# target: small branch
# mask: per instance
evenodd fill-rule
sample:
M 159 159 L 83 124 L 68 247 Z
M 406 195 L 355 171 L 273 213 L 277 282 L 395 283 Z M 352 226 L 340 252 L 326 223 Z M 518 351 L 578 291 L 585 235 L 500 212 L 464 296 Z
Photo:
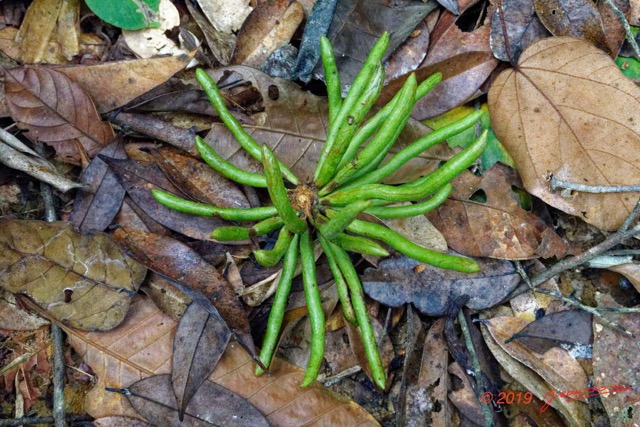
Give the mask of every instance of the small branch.
M 50 417 L 28 417 L 8 419 L 0 419 L 0 427 L 14 427 L 24 425 L 28 425 L 41 424 L 50 425 L 54 423 L 54 417 L 48 416 Z M 84 415 L 70 415 L 66 417 L 66 420 L 72 423 L 77 423 L 91 421 L 94 419 L 90 416 Z
M 480 402 L 480 398 L 486 388 L 484 383 L 484 379 L 478 358 L 464 313 L 461 308 L 458 312 L 458 319 L 464 339 L 467 350 L 471 358 L 474 375 L 476 382 L 475 392 L 479 403 Z M 494 426 L 494 421 L 493 416 L 488 405 L 480 403 L 484 418 L 484 426 Z
M 625 31 L 626 37 L 632 48 L 635 54 L 637 59 L 640 60 L 640 49 L 631 30 L 631 28 L 625 16 L 616 6 L 611 0 L 603 0 L 612 10 L 622 25 Z
M 640 192 L 640 185 L 618 186 L 594 186 L 574 183 L 556 178 L 555 176 L 551 176 L 550 181 L 550 187 L 552 191 L 556 191 L 559 189 L 566 189 L 589 193 L 612 193 L 635 192 Z
M 640 215 L 640 199 L 639 199 L 635 207 L 628 217 L 626 219 L 623 224 L 618 231 L 620 232 L 628 230 Z
M 536 289 L 535 287 L 522 267 L 521 263 L 519 261 L 515 261 L 516 269 L 522 278 L 532 291 L 538 293 L 548 295 L 561 300 L 566 303 L 574 306 L 599 318 L 602 323 L 607 326 L 617 330 L 631 337 L 635 338 L 634 334 L 629 331 L 625 328 L 605 318 L 596 308 L 585 305 L 574 299 L 566 297 L 558 292 L 541 289 Z

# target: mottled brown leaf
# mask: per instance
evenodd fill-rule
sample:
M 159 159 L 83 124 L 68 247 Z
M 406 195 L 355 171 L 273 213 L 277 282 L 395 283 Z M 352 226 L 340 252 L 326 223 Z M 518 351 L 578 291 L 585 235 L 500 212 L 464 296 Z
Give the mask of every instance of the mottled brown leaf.
M 607 46 L 600 14 L 593 1 L 589 0 L 533 0 L 534 7 L 538 16 L 547 29 L 556 37 L 563 36 L 568 36 L 582 39 L 592 44 L 601 49 L 606 50 Z
M 407 74 L 419 67 L 425 58 L 428 50 L 430 39 L 429 29 L 426 17 L 418 25 L 414 30 L 410 37 L 396 49 L 390 55 L 387 62 L 386 73 L 386 79 L 391 80 L 402 75 Z
M 518 194 L 513 191 L 514 187 L 522 187 L 516 171 L 504 165 L 496 164 L 481 177 L 466 171 L 454 180 L 452 197 L 436 210 L 428 214 L 429 219 L 444 235 L 448 244 L 456 251 L 469 256 L 498 258 L 503 259 L 526 259 L 538 257 L 548 258 L 555 257 L 561 258 L 567 252 L 567 244 L 540 217 L 521 207 Z M 474 201 L 473 197 L 478 194 L 487 197 L 485 202 Z
M 495 57 L 502 61 L 516 63 L 522 52 L 534 42 L 539 39 L 548 37 L 550 34 L 536 15 L 534 9 L 533 0 L 504 0 L 499 2 L 491 21 L 491 26 L 490 41 L 491 49 Z M 507 52 L 505 36 L 508 40 L 510 52 Z
M 141 420 L 128 417 L 112 416 L 105 417 L 99 418 L 92 421 L 93 425 L 97 427 L 153 427 L 152 425 L 145 422 Z
M 138 260 L 152 270 L 184 284 L 208 298 L 237 339 L 250 354 L 255 355 L 255 348 L 251 337 L 249 322 L 242 304 L 229 284 L 216 269 L 205 261 L 194 251 L 186 245 L 169 237 L 133 230 L 117 229 L 115 235 L 115 240 L 126 246 Z
M 191 61 L 193 54 L 126 61 L 114 61 L 101 63 L 93 65 L 80 65 L 58 68 L 57 71 L 61 72 L 84 87 L 93 100 L 99 113 L 103 113 L 120 107 L 166 81 L 183 68 Z
M 15 296 L 10 293 L 0 289 L 0 329 L 11 330 L 35 330 L 41 327 L 49 324 L 49 321 L 26 310 L 20 308 L 16 300 Z
M 76 194 L 73 209 L 69 221 L 78 229 L 82 231 L 88 231 L 92 230 L 103 231 L 111 222 L 117 214 L 124 199 L 126 191 L 119 182 L 116 175 L 100 157 L 96 156 L 81 175 L 81 181 L 84 185 Z M 101 149 L 100 154 L 114 159 L 127 159 L 122 140 L 118 139 Z
M 501 302 L 520 282 L 520 277 L 509 262 L 494 260 L 476 260 L 480 265 L 480 273 L 468 274 L 426 266 L 424 270 L 416 267 L 423 264 L 409 258 L 403 257 L 395 259 L 391 258 L 381 261 L 377 269 L 366 269 L 362 277 L 364 291 L 372 298 L 388 306 L 397 307 L 406 303 L 413 303 L 420 312 L 432 316 L 441 316 L 446 312 L 446 308 L 451 299 L 464 295 L 472 297 L 466 306 L 476 310 L 491 307 Z
M 123 253 L 108 235 L 100 233 L 85 235 L 75 232 L 68 223 L 60 222 L 49 223 L 38 221 L 5 220 L 0 222 L 0 285 L 10 292 L 26 294 L 54 317 L 66 324 L 86 330 L 110 330 L 121 322 L 129 307 L 131 296 L 136 292 L 146 273 L 146 269 Z
M 216 228 L 227 223 L 226 221 L 211 217 L 202 217 L 175 211 L 166 207 L 154 200 L 150 189 L 159 188 L 175 194 L 182 194 L 165 176 L 156 164 L 146 165 L 133 160 L 120 160 L 101 157 L 114 171 L 136 205 L 153 219 L 166 227 L 190 237 L 201 240 L 210 240 L 210 233 Z
M 583 349 L 590 346 L 593 342 L 592 315 L 586 311 L 580 310 L 564 310 L 566 311 L 557 312 L 546 315 L 530 323 L 521 330 L 510 337 L 508 341 L 518 340 L 537 353 L 543 354 L 552 347 L 573 348 L 582 346 Z M 581 355 L 589 354 L 592 352 L 582 350 Z
M 140 298 L 133 306 L 130 315 L 120 327 L 108 333 L 85 333 L 68 328 L 70 342 L 76 350 L 95 371 L 99 381 L 87 395 L 85 402 L 85 410 L 94 417 L 109 415 L 123 415 L 139 417 L 122 395 L 104 391 L 105 386 L 120 388 L 128 386 L 141 379 L 156 374 L 168 373 L 170 369 L 172 338 L 177 323 L 162 313 L 146 298 Z M 272 376 L 255 377 L 253 360 L 237 345 L 231 342 L 210 379 L 247 399 L 264 414 L 271 425 L 301 426 L 311 422 L 327 425 L 376 426 L 377 422 L 359 406 L 332 393 L 317 384 L 304 389 L 298 387 L 304 373 L 293 365 L 276 358 L 271 366 Z
M 262 95 L 264 108 L 264 112 L 253 116 L 254 123 L 243 125 L 258 143 L 268 145 L 275 153 L 303 182 L 311 180 L 315 166 L 325 140 L 328 127 L 327 115 L 328 111 L 326 98 L 316 96 L 301 90 L 298 85 L 286 80 L 271 77 L 248 67 L 236 66 L 218 70 L 213 74 L 216 79 L 224 72 L 232 71 L 240 74 L 242 78 L 252 82 Z M 252 171 L 261 171 L 261 165 L 244 152 L 224 125 L 215 123 L 205 139 L 223 157 L 228 159 L 241 168 Z M 439 144 L 408 163 L 387 179 L 389 183 L 405 182 L 423 175 L 437 168 L 441 160 L 447 160 L 453 152 L 444 144 Z M 410 120 L 408 125 L 401 134 L 394 151 L 428 133 L 430 129 L 415 120 Z M 271 99 L 269 93 L 278 95 Z
M 103 146 L 115 137 L 110 123 L 102 122 L 90 97 L 80 85 L 58 71 L 41 67 L 25 67 L 5 71 L 5 88 L 7 103 L 13 118 L 21 129 L 26 129 L 28 137 L 32 140 L 46 143 L 54 147 L 59 158 L 72 163 L 79 163 L 83 155 L 94 156 Z
M 260 68 L 272 52 L 289 43 L 291 38 L 304 17 L 304 11 L 300 2 L 287 0 L 271 0 L 259 4 L 251 13 L 244 22 L 237 36 L 236 47 L 231 63 L 245 65 Z
M 224 351 L 231 336 L 231 331 L 221 319 L 213 315 L 196 302 L 190 304 L 178 324 L 174 341 L 173 350 L 171 384 L 177 400 L 177 409 L 182 420 L 189 403 L 198 393 L 200 387 L 213 371 Z M 193 403 L 198 406 L 198 401 Z M 222 412 L 222 408 L 217 409 Z
M 605 194 L 578 193 L 565 198 L 560 192 L 551 192 L 547 180 L 550 174 L 574 183 L 592 185 L 630 185 L 640 183 L 640 89 L 623 75 L 618 68 L 606 54 L 583 41 L 571 38 L 555 37 L 537 41 L 521 55 L 518 68 L 506 70 L 498 76 L 489 93 L 489 106 L 496 135 L 515 160 L 526 190 L 552 206 L 605 230 L 616 230 L 634 207 L 639 197 L 639 193 Z
M 624 27 L 610 6 L 607 2 L 602 1 L 597 3 L 597 7 L 601 17 L 608 51 L 613 58 L 617 57 L 626 38 Z M 616 6 L 618 10 L 624 14 L 628 13 L 630 9 L 630 4 L 629 0 L 613 0 L 612 3 Z
M 148 377 L 133 384 L 127 388 L 131 394 L 126 397 L 139 414 L 156 426 L 239 426 L 270 426 L 263 415 L 250 403 L 240 396 L 212 382 L 206 382 L 198 389 L 186 410 L 184 421 L 179 419 L 171 386 L 171 377 L 165 374 Z

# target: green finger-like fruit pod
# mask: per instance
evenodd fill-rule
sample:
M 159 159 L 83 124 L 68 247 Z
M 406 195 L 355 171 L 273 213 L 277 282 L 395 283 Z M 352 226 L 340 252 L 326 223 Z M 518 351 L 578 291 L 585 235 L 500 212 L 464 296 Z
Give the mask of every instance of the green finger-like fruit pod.
M 300 386 L 305 387 L 311 385 L 317 378 L 324 358 L 325 336 L 325 318 L 322 306 L 317 282 L 315 260 L 313 246 L 309 231 L 306 231 L 300 235 L 300 255 L 302 270 L 303 285 L 311 331 L 310 354 L 309 359 L 303 380 Z
M 269 250 L 255 250 L 253 253 L 257 261 L 264 267 L 272 267 L 276 265 L 285 254 L 292 242 L 294 234 L 289 231 L 285 226 L 280 231 L 273 249 Z
M 245 209 L 237 208 L 224 208 L 192 201 L 184 199 L 173 194 L 157 189 L 152 189 L 152 194 L 156 201 L 167 207 L 180 212 L 203 216 L 214 216 L 233 221 L 260 221 L 278 214 L 274 207 L 262 207 Z
M 326 239 L 331 240 L 335 239 L 337 235 L 343 232 L 346 228 L 359 214 L 372 206 L 372 202 L 368 200 L 364 200 L 362 201 L 358 201 L 346 206 L 338 211 L 328 222 L 318 225 L 318 230 Z
M 328 240 L 321 235 L 319 235 L 319 240 L 327 259 L 327 261 L 334 278 L 338 295 L 341 302 L 342 309 L 345 319 L 351 323 L 356 324 L 357 321 L 355 315 L 349 294 L 348 286 L 334 256 L 332 249 L 329 244 Z
M 264 175 L 246 171 L 239 168 L 222 158 L 217 152 L 198 136 L 195 137 L 195 145 L 203 160 L 213 169 L 225 177 L 241 184 L 261 188 L 266 188 L 267 186 L 266 178 Z
M 389 35 L 385 32 L 374 45 L 369 54 L 369 55 L 362 68 L 354 80 L 352 85 L 327 135 L 327 138 L 319 159 L 314 174 L 314 181 L 317 187 L 323 187 L 331 178 L 335 169 L 335 165 L 325 163 L 329 155 L 335 147 L 337 134 L 342 126 L 347 120 L 372 77 L 388 46 L 389 42 Z
M 339 74 L 337 68 L 333 48 L 329 40 L 323 35 L 320 40 L 320 49 L 322 61 L 324 69 L 326 83 L 328 96 L 329 112 L 330 123 L 333 123 L 342 105 L 341 87 Z
M 284 256 L 283 265 L 280 277 L 267 323 L 265 335 L 259 358 L 267 369 L 270 366 L 277 344 L 285 312 L 287 300 L 290 292 L 293 279 L 298 261 L 299 246 L 299 235 L 293 235 L 291 242 Z M 264 372 L 258 365 L 256 368 L 256 375 L 260 375 Z
M 195 71 L 196 79 L 207 95 L 210 101 L 218 113 L 220 118 L 236 139 L 241 146 L 253 157 L 258 161 L 262 161 L 262 152 L 259 144 L 246 132 L 242 126 L 227 108 L 223 98 L 218 89 L 213 79 L 204 70 L 199 68 Z M 289 181 L 294 184 L 298 184 L 299 180 L 289 169 L 282 165 L 281 168 L 282 172 Z
M 359 236 L 355 236 L 344 233 L 339 233 L 335 239 L 335 243 L 346 251 L 372 256 L 385 257 L 389 256 L 389 252 L 375 241 Z
M 215 240 L 221 242 L 236 241 L 247 240 L 253 237 L 263 236 L 280 228 L 285 224 L 280 217 L 272 217 L 262 221 L 249 228 L 237 226 L 224 226 L 216 228 L 211 234 L 211 237 Z
M 365 211 L 366 213 L 377 217 L 381 219 L 394 219 L 411 217 L 425 214 L 435 209 L 446 201 L 452 190 L 452 186 L 450 184 L 446 184 L 429 199 L 425 201 L 418 203 L 400 206 L 385 206 L 373 207 Z
M 386 376 L 379 352 L 372 324 L 366 308 L 362 286 L 356 271 L 347 254 L 341 248 L 336 245 L 329 243 L 338 265 L 341 270 L 348 285 L 351 296 L 352 304 L 360 331 L 365 354 L 371 371 L 372 377 L 375 383 L 380 389 L 384 390 L 386 385 Z
M 385 227 L 380 225 L 358 220 L 354 220 L 347 229 L 348 231 L 381 241 L 409 257 L 424 263 L 437 267 L 467 273 L 474 273 L 479 271 L 479 265 L 474 261 L 470 259 L 446 254 L 435 251 L 419 246 L 400 234 Z
M 263 163 L 267 180 L 267 188 L 272 201 L 279 214 L 287 228 L 293 232 L 299 234 L 307 230 L 307 224 L 305 220 L 300 218 L 290 202 L 287 191 L 282 180 L 282 176 L 278 162 L 271 150 L 265 145 L 263 148 Z

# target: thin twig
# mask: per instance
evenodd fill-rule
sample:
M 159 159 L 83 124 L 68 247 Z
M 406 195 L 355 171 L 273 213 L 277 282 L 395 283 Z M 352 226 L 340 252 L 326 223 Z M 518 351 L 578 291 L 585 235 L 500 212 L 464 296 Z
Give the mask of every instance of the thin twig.
M 612 10 L 624 28 L 626 37 L 632 48 L 635 54 L 637 59 L 640 60 L 640 48 L 637 43 L 633 34 L 630 26 L 625 16 L 616 6 L 611 0 L 603 0 Z
M 623 224 L 618 231 L 627 231 L 640 215 L 640 199 L 639 199 L 630 215 L 626 218 Z
M 629 331 L 625 328 L 605 318 L 596 308 L 585 305 L 574 299 L 566 297 L 558 292 L 541 289 L 536 289 L 531 282 L 527 274 L 522 267 L 521 263 L 519 261 L 515 261 L 516 269 L 521 277 L 533 292 L 548 295 L 561 300 L 566 303 L 574 306 L 599 318 L 602 323 L 611 328 L 617 329 L 627 335 L 635 338 L 634 334 Z
M 474 375 L 476 382 L 476 395 L 479 401 L 482 394 L 485 389 L 484 379 L 478 358 L 476 350 L 474 346 L 466 319 L 463 311 L 461 308 L 458 312 L 458 319 L 462 332 L 467 350 L 471 358 Z M 488 405 L 481 404 L 484 418 L 484 424 L 489 427 L 494 425 L 492 413 Z
M 56 427 L 66 427 L 64 394 L 65 376 L 64 343 L 64 334 L 61 328 L 54 323 L 51 323 L 51 334 L 54 352 L 53 359 L 53 384 L 54 388 L 53 395 L 53 416 Z M 47 222 L 54 222 L 58 220 L 53 192 L 50 185 L 40 181 L 40 187 L 44 208 L 44 217 Z M 40 144 L 36 144 L 35 149 L 38 154 L 44 156 L 44 147 Z
M 601 185 L 594 186 L 574 183 L 562 180 L 554 176 L 551 176 L 550 181 L 550 187 L 553 192 L 559 189 L 566 189 L 589 193 L 613 193 L 636 192 L 640 192 L 640 185 L 616 186 L 618 185 L 608 186 Z

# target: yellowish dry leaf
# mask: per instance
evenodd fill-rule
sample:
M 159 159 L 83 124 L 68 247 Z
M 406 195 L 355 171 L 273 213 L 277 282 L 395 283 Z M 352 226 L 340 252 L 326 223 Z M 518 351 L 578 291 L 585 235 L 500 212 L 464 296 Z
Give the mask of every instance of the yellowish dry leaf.
M 536 42 L 521 55 L 517 67 L 500 73 L 489 93 L 489 104 L 495 133 L 514 159 L 527 191 L 553 206 L 604 230 L 616 230 L 637 203 L 640 193 L 597 194 L 579 193 L 566 198 L 559 192 L 551 192 L 547 180 L 551 174 L 558 178 L 579 184 L 594 185 L 630 185 L 640 183 L 640 89 L 630 80 L 624 76 L 606 53 L 581 40 L 565 37 L 553 37 Z

